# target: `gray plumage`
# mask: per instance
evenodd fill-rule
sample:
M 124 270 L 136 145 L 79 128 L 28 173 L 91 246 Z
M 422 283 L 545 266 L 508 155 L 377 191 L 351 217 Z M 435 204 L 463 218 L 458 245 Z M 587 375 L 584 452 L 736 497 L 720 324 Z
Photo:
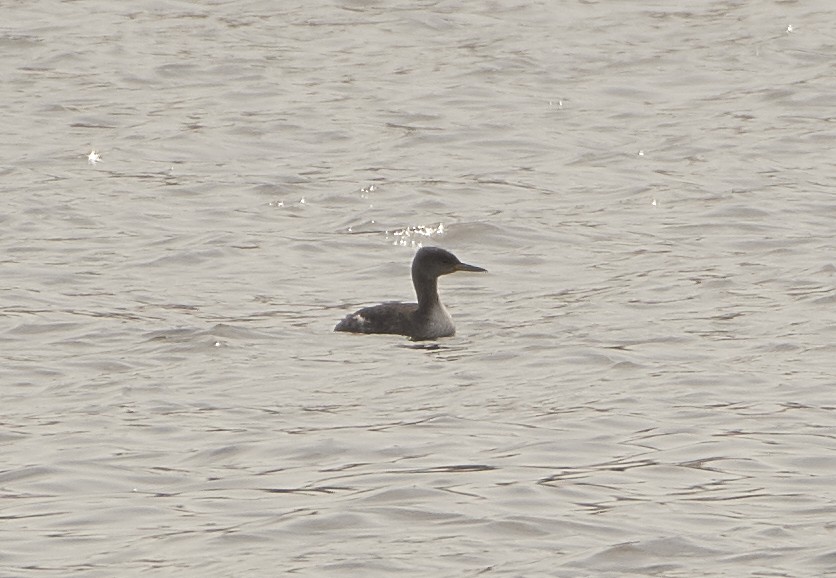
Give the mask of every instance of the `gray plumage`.
M 435 247 L 424 247 L 417 252 L 412 262 L 412 278 L 418 302 L 414 303 L 388 302 L 378 305 L 363 308 L 347 316 L 337 324 L 334 331 L 371 334 L 396 334 L 408 336 L 414 340 L 424 340 L 455 335 L 455 328 L 452 319 L 439 299 L 437 284 L 439 276 L 459 271 L 484 272 L 485 269 L 463 263 L 451 253 L 443 249 Z

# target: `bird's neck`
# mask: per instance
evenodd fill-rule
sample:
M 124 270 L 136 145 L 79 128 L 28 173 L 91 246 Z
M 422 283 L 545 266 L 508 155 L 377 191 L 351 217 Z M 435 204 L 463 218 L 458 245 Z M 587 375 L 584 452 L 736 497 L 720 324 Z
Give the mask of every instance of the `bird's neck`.
M 413 274 L 413 283 L 417 298 L 419 311 L 428 311 L 432 309 L 440 303 L 437 287 L 437 277 L 430 277 Z

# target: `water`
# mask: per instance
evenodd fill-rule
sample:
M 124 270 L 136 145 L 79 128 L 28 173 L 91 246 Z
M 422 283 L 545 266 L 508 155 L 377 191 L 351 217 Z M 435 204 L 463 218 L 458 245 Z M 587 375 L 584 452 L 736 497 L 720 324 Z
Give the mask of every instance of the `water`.
M 836 398 L 834 392 L 836 253 L 833 145 L 834 15 L 830 2 L 418 2 L 105 2 L 9 3 L 0 26 L 2 139 L 0 424 L 0 576 L 262 575 L 570 576 L 836 576 Z M 459 335 L 422 349 L 398 337 L 333 334 L 335 321 L 362 305 L 410 297 L 409 260 L 420 243 L 442 246 L 491 273 L 444 277 L 441 291 Z

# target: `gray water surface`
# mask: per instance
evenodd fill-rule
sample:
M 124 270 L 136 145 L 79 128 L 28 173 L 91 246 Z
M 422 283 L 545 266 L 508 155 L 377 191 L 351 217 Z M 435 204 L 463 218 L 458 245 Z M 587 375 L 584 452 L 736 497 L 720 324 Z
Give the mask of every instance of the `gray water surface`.
M 0 25 L 0 192 L 0 518 L 0 576 L 560 576 L 836 576 L 836 161 L 836 14 L 829 0 L 738 2 L 537 2 L 425 1 L 205 2 L 7 2 Z M 331 328 L 349 311 L 385 300 L 412 300 L 408 263 L 418 245 L 440 245 L 491 273 L 444 277 L 441 294 L 457 325 L 458 335 L 423 347 L 396 336 L 335 335 Z

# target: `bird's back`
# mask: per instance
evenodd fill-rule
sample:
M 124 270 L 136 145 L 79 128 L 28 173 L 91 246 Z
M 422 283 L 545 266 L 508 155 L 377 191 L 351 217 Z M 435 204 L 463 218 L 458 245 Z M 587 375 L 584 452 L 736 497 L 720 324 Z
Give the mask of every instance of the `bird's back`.
M 334 331 L 371 334 L 396 334 L 413 336 L 415 323 L 414 317 L 419 305 L 415 303 L 388 302 L 378 305 L 363 308 L 347 316 L 337 324 Z
M 396 334 L 408 336 L 414 340 L 435 339 L 441 337 L 447 337 L 455 334 L 455 328 L 449 314 L 443 306 L 439 303 L 427 310 L 420 311 L 417 303 L 388 302 L 379 305 L 367 307 L 347 316 L 337 324 L 334 331 L 371 334 Z

